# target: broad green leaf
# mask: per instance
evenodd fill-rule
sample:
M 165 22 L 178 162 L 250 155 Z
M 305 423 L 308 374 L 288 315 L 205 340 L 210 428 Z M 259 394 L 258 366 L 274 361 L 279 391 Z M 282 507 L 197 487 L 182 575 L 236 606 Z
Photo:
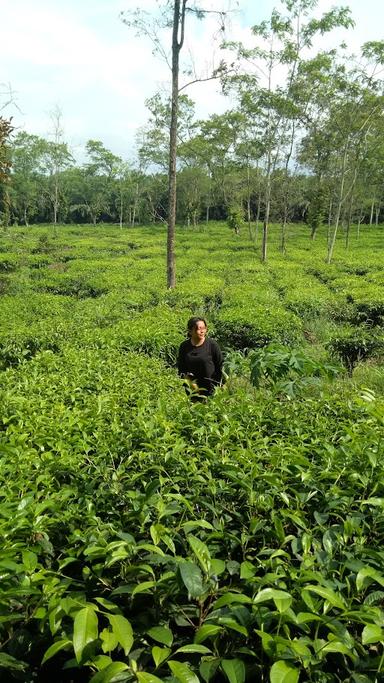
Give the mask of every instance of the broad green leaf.
M 123 662 L 114 662 L 109 665 L 97 673 L 90 679 L 90 683 L 110 683 L 113 679 L 116 676 L 120 673 L 129 669 L 128 665 Z
M 200 663 L 199 671 L 201 676 L 205 682 L 205 683 L 209 683 L 210 679 L 214 676 L 219 665 L 220 659 L 217 657 L 213 658 L 205 659 Z
M 273 522 L 275 529 L 276 535 L 280 545 L 283 543 L 285 539 L 285 534 L 283 525 L 281 520 L 275 512 L 272 516 L 273 518 Z
M 22 561 L 24 566 L 27 570 L 28 571 L 34 571 L 36 568 L 38 562 L 38 558 L 36 554 L 33 552 L 26 549 L 22 551 Z
M 298 669 L 288 662 L 284 660 L 279 660 L 272 665 L 270 672 L 270 683 L 298 683 L 300 673 Z
M 152 647 L 152 656 L 155 663 L 156 668 L 158 668 L 162 662 L 166 660 L 170 655 L 172 651 L 170 648 L 161 648 L 157 646 L 153 646 L 155 647 Z
M 139 683 L 162 683 L 162 679 L 160 679 L 152 674 L 144 672 L 136 672 L 136 676 Z
M 102 642 L 102 651 L 105 653 L 113 651 L 118 645 L 118 640 L 116 635 L 109 629 L 105 628 L 100 632 L 99 636 Z
M 344 600 L 341 596 L 336 594 L 333 590 L 322 586 L 306 585 L 302 592 L 308 591 L 316 594 L 328 601 L 331 605 L 340 609 L 345 610 L 347 606 Z
M 114 595 L 131 594 L 133 591 L 135 587 L 132 587 L 134 586 L 127 584 L 129 585 L 124 585 L 120 586 L 112 591 L 111 595 L 114 596 Z
M 309 623 L 313 621 L 320 621 L 323 619 L 319 615 L 307 612 L 301 612 L 297 614 L 297 623 L 300 624 L 305 623 Z
M 210 575 L 214 577 L 216 577 L 220 575 L 224 572 L 226 567 L 224 561 L 216 558 L 212 559 L 211 560 L 211 564 Z
M 255 629 L 255 633 L 257 633 L 261 639 L 262 641 L 262 646 L 265 652 L 270 656 L 272 656 L 274 652 L 275 644 L 274 646 L 275 641 L 273 636 L 266 632 L 258 629 Z
M 167 662 L 173 674 L 180 683 L 199 683 L 199 679 L 190 668 L 187 664 L 179 662 L 175 660 L 170 660 Z
M 254 604 L 257 604 L 271 600 L 273 600 L 275 604 L 278 611 L 282 613 L 288 610 L 292 603 L 292 596 L 287 592 L 276 589 L 269 588 L 265 588 L 258 593 L 254 599 Z
M 243 661 L 238 659 L 222 659 L 221 662 L 221 667 L 223 670 L 230 683 L 244 683 L 245 677 L 245 667 Z
M 247 630 L 246 627 L 240 624 L 232 617 L 220 617 L 218 620 L 220 624 L 237 632 L 241 634 L 246 637 L 250 636 Z
M 256 569 L 254 565 L 249 561 L 244 561 L 241 563 L 240 570 L 240 578 L 245 580 L 253 578 L 253 577 L 256 573 Z
M 363 645 L 372 644 L 379 642 L 384 642 L 384 632 L 382 628 L 378 626 L 373 624 L 369 624 L 364 627 L 362 634 L 362 641 Z
M 338 653 L 352 656 L 351 648 L 347 647 L 345 644 L 340 641 L 336 640 L 332 640 L 332 641 L 326 644 L 322 649 L 322 653 L 334 652 Z
M 164 526 L 160 524 L 152 524 L 150 528 L 150 533 L 152 540 L 155 545 L 159 544 L 161 540 L 162 534 L 165 530 Z
M 132 596 L 133 596 L 140 593 L 147 592 L 151 592 L 154 587 L 157 583 L 154 581 L 146 581 L 137 585 L 132 591 Z
M 213 609 L 215 610 L 227 605 L 232 604 L 252 604 L 253 601 L 250 597 L 240 593 L 227 592 L 217 599 L 213 605 Z
M 47 649 L 42 660 L 42 665 L 58 652 L 64 649 L 68 648 L 72 646 L 72 642 L 68 639 L 62 639 L 57 641 Z
M 209 573 L 210 571 L 210 565 L 211 559 L 209 550 L 205 543 L 198 538 L 190 534 L 187 537 L 188 542 L 192 550 L 196 556 L 204 572 Z
M 378 585 L 384 586 L 384 576 L 374 568 L 369 566 L 364 566 L 358 573 L 356 579 L 356 587 L 359 592 L 367 585 L 368 585 L 373 581 L 380 584 Z
M 190 521 L 183 523 L 182 527 L 187 535 L 188 534 L 193 530 L 197 528 L 204 528 L 209 530 L 213 530 L 215 528 L 210 523 L 204 520 L 192 520 L 194 521 Z
M 196 644 L 189 644 L 178 648 L 175 652 L 175 654 L 180 653 L 191 653 L 208 654 L 212 654 L 211 650 L 207 647 L 202 645 Z
M 216 635 L 223 630 L 220 626 L 212 624 L 203 624 L 198 630 L 195 635 L 194 642 L 197 643 L 203 643 L 206 639 Z
M 147 633 L 151 638 L 169 647 L 173 644 L 173 633 L 168 627 L 164 626 L 155 626 L 148 630 Z
M 133 633 L 131 625 L 129 621 L 124 617 L 120 615 L 107 615 L 113 632 L 117 639 L 119 643 L 123 648 L 125 656 L 126 654 L 127 656 L 133 644 Z
M 370 505 L 378 507 L 383 507 L 384 509 L 384 498 L 382 497 L 372 497 L 362 501 L 361 502 L 362 505 Z
M 83 651 L 86 646 L 87 645 L 97 639 L 98 635 L 98 620 L 94 608 L 90 605 L 88 605 L 76 614 L 74 621 L 73 644 L 75 654 L 77 662 L 80 663 Z
M 24 671 L 28 665 L 23 661 L 19 660 L 12 656 L 6 653 L 0 652 L 0 667 L 9 670 L 20 671 Z
M 189 593 L 191 597 L 196 598 L 200 597 L 203 592 L 203 582 L 201 571 L 199 567 L 194 563 L 190 561 L 184 561 L 179 563 L 179 569 L 182 580 Z
M 104 598 L 98 597 L 99 598 L 95 598 L 95 602 L 96 602 L 109 612 L 118 614 L 120 613 L 119 607 L 117 605 L 110 601 Z
M 98 671 L 100 671 L 104 669 L 112 663 L 113 661 L 110 656 L 108 656 L 104 654 L 105 655 L 97 655 L 93 658 L 92 659 L 92 664 L 96 667 Z

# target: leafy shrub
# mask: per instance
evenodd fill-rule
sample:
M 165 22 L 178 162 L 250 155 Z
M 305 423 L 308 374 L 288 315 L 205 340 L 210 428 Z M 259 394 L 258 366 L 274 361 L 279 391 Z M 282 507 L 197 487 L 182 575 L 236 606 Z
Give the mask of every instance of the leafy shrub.
M 53 294 L 64 296 L 76 297 L 80 299 L 89 298 L 96 298 L 101 296 L 107 292 L 107 288 L 99 287 L 80 278 L 76 279 L 67 279 L 64 281 L 55 285 L 44 285 L 44 290 Z
M 314 378 L 326 377 L 333 380 L 341 369 L 329 363 L 320 362 L 309 357 L 300 349 L 290 349 L 281 345 L 271 344 L 264 348 L 256 351 L 252 351 L 249 355 L 251 381 L 255 387 L 260 387 L 262 379 L 279 391 L 283 391 L 294 398 L 297 389 L 303 386 Z
M 228 226 L 234 231 L 236 235 L 239 235 L 241 230 L 244 225 L 244 211 L 242 205 L 231 205 L 228 209 L 227 222 Z
M 55 248 L 55 246 L 52 242 L 51 236 L 47 233 L 41 233 L 38 238 L 37 246 L 32 249 L 31 253 L 36 254 L 43 254 L 52 252 Z
M 241 306 L 223 307 L 215 318 L 215 333 L 221 344 L 238 350 L 262 347 L 273 341 L 277 341 L 288 344 L 297 342 L 302 336 L 302 325 L 300 321 L 294 314 L 287 311 L 281 306 L 268 306 L 257 303 L 250 308 L 245 305 Z
M 10 273 L 15 271 L 17 267 L 17 263 L 16 260 L 8 258 L 1 258 L 0 261 L 0 273 Z
M 350 327 L 341 330 L 331 338 L 327 345 L 330 351 L 342 361 L 351 375 L 357 363 L 367 358 L 383 353 L 384 349 L 384 339 L 382 334 L 376 333 L 367 327 L 354 328 Z

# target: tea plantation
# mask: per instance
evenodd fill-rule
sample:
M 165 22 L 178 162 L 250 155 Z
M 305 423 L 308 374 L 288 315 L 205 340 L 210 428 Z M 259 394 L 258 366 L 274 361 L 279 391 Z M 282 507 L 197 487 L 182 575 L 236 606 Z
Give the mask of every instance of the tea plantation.
M 177 238 L 177 288 L 169 292 L 165 286 L 165 230 L 161 227 L 126 229 L 84 226 L 12 228 L 0 234 L 0 534 L 0 681 L 51 682 L 227 683 L 260 682 L 283 683 L 339 681 L 361 683 L 384 680 L 384 419 L 384 284 L 383 227 L 363 226 L 346 251 L 341 233 L 332 265 L 325 265 L 326 229 L 311 242 L 306 226 L 291 226 L 285 255 L 278 252 L 279 227 L 272 227 L 268 262 L 264 265 L 246 233 L 236 236 L 223 224 L 213 224 L 195 229 L 179 228 Z M 226 352 L 227 383 L 205 404 L 191 404 L 175 371 L 175 359 L 189 316 L 199 314 L 207 317 L 210 332 Z

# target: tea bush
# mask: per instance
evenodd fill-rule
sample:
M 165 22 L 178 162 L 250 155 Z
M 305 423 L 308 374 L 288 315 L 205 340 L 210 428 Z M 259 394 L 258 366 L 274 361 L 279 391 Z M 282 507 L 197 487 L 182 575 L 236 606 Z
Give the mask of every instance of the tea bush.
M 384 661 L 383 450 L 384 404 L 375 358 L 382 352 L 380 324 L 343 326 L 338 322 L 356 314 L 359 304 L 376 306 L 381 296 L 376 236 L 366 230 L 345 255 L 338 241 L 333 264 L 328 268 L 319 256 L 327 237 L 320 231 L 315 245 L 300 227 L 291 228 L 284 259 L 278 252 L 278 229 L 271 228 L 269 265 L 261 265 L 246 235 L 233 235 L 225 225 L 213 224 L 206 228 L 177 231 L 179 286 L 170 293 L 164 283 L 164 233 L 163 228 L 59 227 L 54 235 L 33 227 L 0 235 L 0 250 L 18 266 L 3 275 L 12 286 L 0 299 L 1 331 L 0 414 L 0 675 L 4 681 L 191 683 L 286 682 L 380 681 Z M 190 404 L 174 368 L 175 356 L 189 316 L 206 314 L 211 333 L 230 348 L 225 362 L 229 380 L 206 404 Z M 72 281 L 100 287 L 106 292 L 97 297 L 48 293 L 49 286 L 62 288 Z M 313 345 L 307 330 L 307 320 L 325 328 Z M 326 347 L 347 365 L 351 378 L 331 360 Z M 367 284 L 360 300 L 357 286 L 363 277 Z M 368 383 L 377 369 L 375 385 Z

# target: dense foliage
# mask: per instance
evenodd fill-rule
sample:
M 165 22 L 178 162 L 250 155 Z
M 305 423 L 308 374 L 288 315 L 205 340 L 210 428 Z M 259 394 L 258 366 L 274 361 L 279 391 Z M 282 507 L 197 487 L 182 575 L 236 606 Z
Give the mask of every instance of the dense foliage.
M 348 252 L 338 240 L 333 265 L 324 264 L 325 233 L 310 242 L 306 227 L 289 227 L 289 253 L 280 254 L 278 227 L 272 231 L 269 265 L 257 261 L 252 241 L 217 223 L 202 229 L 178 229 L 178 288 L 169 292 L 163 284 L 164 232 L 162 228 L 123 229 L 108 227 L 11 228 L 0 235 L 0 403 L 0 533 L 0 674 L 3 681 L 67 681 L 167 683 L 270 681 L 274 683 L 381 680 L 384 665 L 383 478 L 384 377 L 379 361 L 383 353 L 384 273 L 380 251 L 381 229 L 364 228 L 352 235 Z M 206 315 L 211 333 L 226 350 L 227 383 L 205 404 L 190 404 L 175 370 L 175 356 L 190 314 Z

